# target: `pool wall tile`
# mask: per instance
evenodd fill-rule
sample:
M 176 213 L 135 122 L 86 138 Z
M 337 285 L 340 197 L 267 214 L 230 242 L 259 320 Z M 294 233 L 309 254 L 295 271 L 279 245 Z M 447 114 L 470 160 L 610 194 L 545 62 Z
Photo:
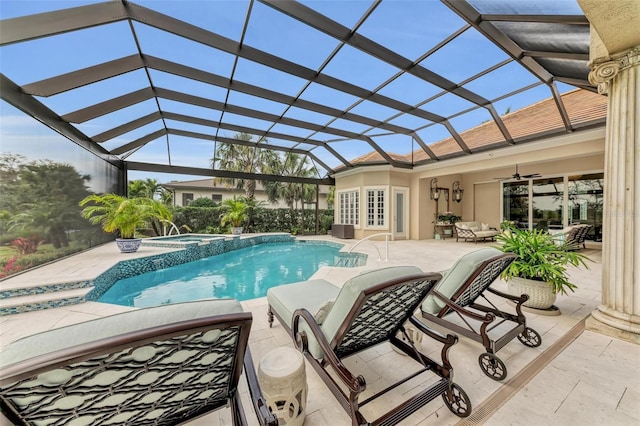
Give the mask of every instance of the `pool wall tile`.
M 98 300 L 114 283 L 121 279 L 174 266 L 244 248 L 267 243 L 286 243 L 296 241 L 295 237 L 285 233 L 276 234 L 236 237 L 215 238 L 200 242 L 182 243 L 178 245 L 167 242 L 155 242 L 151 245 L 170 248 L 180 247 L 182 250 L 159 254 L 135 259 L 125 260 L 119 262 L 92 280 L 86 280 L 45 285 L 33 287 L 0 291 L 0 299 L 7 299 L 13 297 L 36 295 L 52 293 L 52 298 L 54 293 L 61 291 L 94 287 L 85 297 L 72 297 L 28 304 L 0 307 L 0 316 L 58 307 Z M 343 253 L 336 262 L 336 266 L 354 267 L 366 264 L 366 255 L 355 253 Z M 343 248 L 344 244 L 326 241 L 297 239 L 297 241 L 309 244 L 327 245 L 338 248 Z
M 129 260 L 121 261 L 93 280 L 94 289 L 86 297 L 86 301 L 96 301 L 118 280 L 186 263 L 208 257 L 264 243 L 282 243 L 295 241 L 294 237 L 288 234 L 278 234 L 274 235 L 264 235 L 241 238 L 214 239 L 206 242 L 189 244 L 182 250 Z

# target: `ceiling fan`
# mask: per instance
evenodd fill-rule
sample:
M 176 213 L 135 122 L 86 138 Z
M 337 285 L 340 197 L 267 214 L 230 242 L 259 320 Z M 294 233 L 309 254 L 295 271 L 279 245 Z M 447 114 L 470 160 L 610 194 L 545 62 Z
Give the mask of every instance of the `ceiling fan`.
M 513 179 L 518 180 L 532 178 L 542 176 L 538 173 L 535 173 L 523 175 L 520 175 L 518 171 L 518 166 L 516 163 L 516 169 L 514 174 L 508 177 L 503 177 L 493 178 L 495 179 L 504 180 L 509 179 Z

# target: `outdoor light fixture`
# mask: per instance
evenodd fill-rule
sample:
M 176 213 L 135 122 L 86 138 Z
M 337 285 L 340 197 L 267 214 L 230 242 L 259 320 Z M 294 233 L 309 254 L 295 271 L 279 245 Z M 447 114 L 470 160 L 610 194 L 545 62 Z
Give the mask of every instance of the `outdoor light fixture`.
M 438 200 L 440 196 L 440 192 L 437 183 L 438 182 L 437 178 L 432 178 L 430 184 L 430 198 L 434 200 Z
M 462 199 L 464 190 L 460 188 L 460 183 L 459 181 L 455 181 L 452 186 L 452 199 L 458 203 L 460 203 Z

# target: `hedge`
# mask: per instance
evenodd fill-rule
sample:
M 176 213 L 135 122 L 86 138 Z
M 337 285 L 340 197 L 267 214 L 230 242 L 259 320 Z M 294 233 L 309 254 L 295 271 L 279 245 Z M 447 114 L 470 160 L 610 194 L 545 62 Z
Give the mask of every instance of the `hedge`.
M 287 208 L 270 209 L 266 208 L 257 208 L 251 211 L 249 223 L 244 226 L 246 232 L 288 232 L 294 234 L 316 234 L 315 210 L 298 210 L 292 211 Z M 224 211 L 224 207 L 188 207 L 176 207 L 173 221 L 182 234 L 186 231 L 194 233 L 228 233 L 229 229 L 220 226 L 220 218 Z M 318 234 L 325 235 L 333 222 L 334 210 L 318 210 L 319 229 Z M 301 215 L 305 217 L 301 225 Z

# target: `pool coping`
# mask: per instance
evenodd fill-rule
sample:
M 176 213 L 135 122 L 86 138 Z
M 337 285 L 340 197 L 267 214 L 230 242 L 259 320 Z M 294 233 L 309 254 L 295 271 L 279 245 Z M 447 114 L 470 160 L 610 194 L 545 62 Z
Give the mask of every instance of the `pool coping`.
M 52 308 L 98 300 L 117 280 L 153 271 L 252 246 L 268 243 L 302 242 L 310 244 L 318 244 L 329 245 L 340 249 L 342 254 L 355 258 L 359 258 L 366 263 L 367 255 L 362 253 L 344 253 L 345 244 L 326 240 L 321 240 L 298 238 L 288 233 L 270 233 L 268 234 L 244 234 L 240 237 L 228 235 L 214 238 L 206 241 L 183 243 L 181 247 L 174 245 L 167 247 L 155 246 L 155 250 L 165 248 L 174 249 L 170 251 L 158 251 L 154 254 L 120 260 L 108 266 L 102 271 L 90 277 L 86 276 L 73 280 L 42 283 L 34 285 L 13 286 L 0 290 L 0 299 L 4 302 L 0 309 L 0 316 L 10 315 L 19 313 Z M 47 294 L 51 294 L 51 300 L 22 306 L 15 306 L 10 303 L 11 298 L 34 296 L 42 297 Z M 64 292 L 75 290 L 86 289 L 86 295 L 79 297 L 67 298 L 63 297 Z M 350 265 L 336 266 L 342 268 Z

